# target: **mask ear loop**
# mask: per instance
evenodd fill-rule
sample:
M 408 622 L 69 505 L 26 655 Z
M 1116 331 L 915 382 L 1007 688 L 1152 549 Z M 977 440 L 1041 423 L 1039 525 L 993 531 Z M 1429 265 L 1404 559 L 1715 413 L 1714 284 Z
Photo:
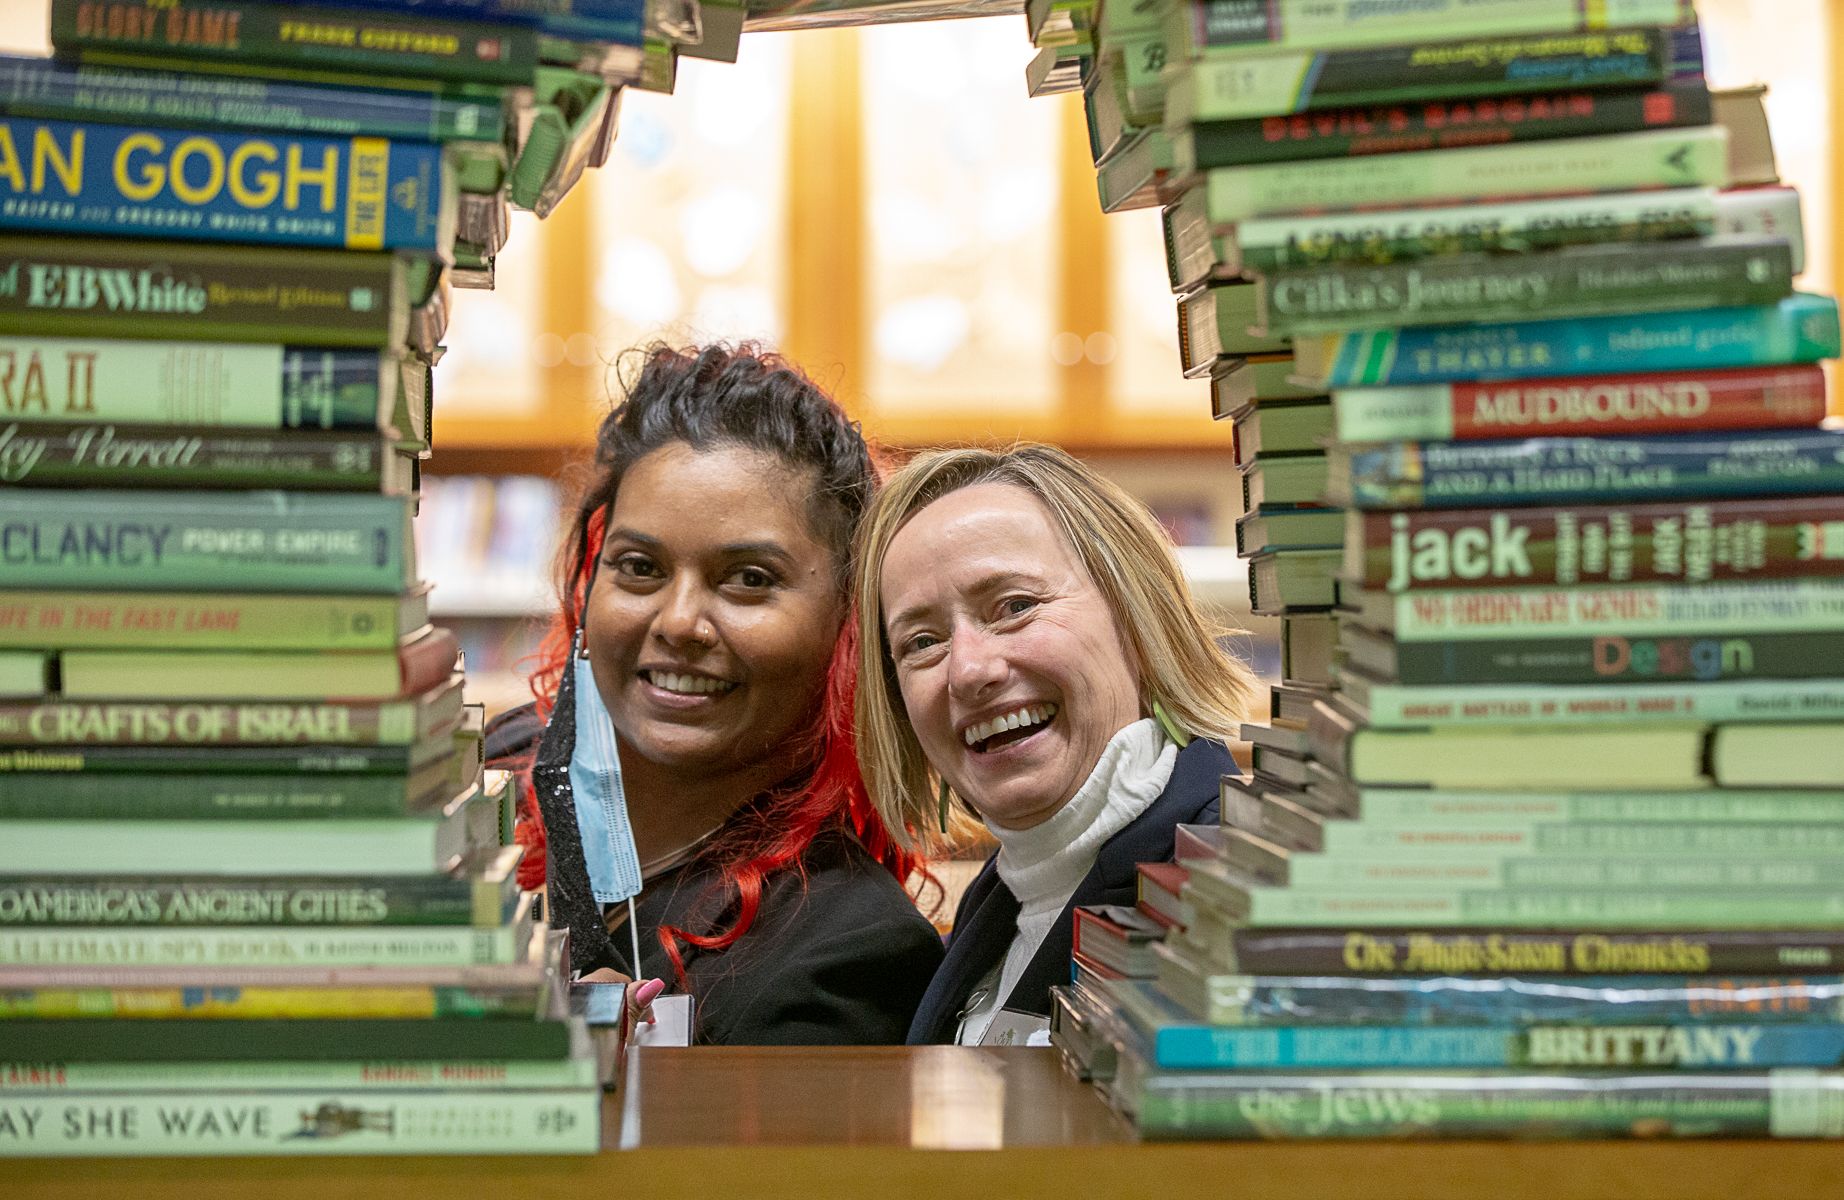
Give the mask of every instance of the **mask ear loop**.
M 590 657 L 586 636 L 586 614 L 599 569 L 601 546 L 597 548 L 590 560 L 590 567 L 583 594 L 583 611 L 578 614 L 577 654 L 580 659 L 587 661 Z M 632 963 L 634 978 L 638 982 L 641 972 L 641 952 L 638 934 L 638 920 L 634 897 L 630 895 L 626 899 Z

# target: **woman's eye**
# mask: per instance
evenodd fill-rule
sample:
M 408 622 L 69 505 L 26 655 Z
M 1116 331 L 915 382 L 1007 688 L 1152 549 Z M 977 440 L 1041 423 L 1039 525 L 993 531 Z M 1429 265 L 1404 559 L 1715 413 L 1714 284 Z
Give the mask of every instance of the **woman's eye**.
M 759 568 L 745 567 L 735 572 L 732 577 L 733 581 L 746 589 L 759 590 L 773 586 L 776 580 L 772 574 Z
M 618 557 L 613 564 L 619 574 L 634 578 L 657 578 L 660 573 L 657 564 L 644 556 L 636 554 L 628 554 Z
M 1029 611 L 1037 605 L 1036 601 L 1026 597 L 1013 597 L 1003 602 L 1002 610 L 1006 616 L 1019 616 Z
M 939 639 L 929 634 L 917 634 L 909 638 L 904 647 L 906 653 L 912 654 L 925 651 L 939 644 Z

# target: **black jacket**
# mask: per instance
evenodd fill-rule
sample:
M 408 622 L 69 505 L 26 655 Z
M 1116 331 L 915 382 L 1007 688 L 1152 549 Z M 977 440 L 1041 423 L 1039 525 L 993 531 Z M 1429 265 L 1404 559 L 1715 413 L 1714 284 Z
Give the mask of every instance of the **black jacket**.
M 817 837 L 802 859 L 803 872 L 784 870 L 766 879 L 757 914 L 747 933 L 723 951 L 704 951 L 681 944 L 688 986 L 697 1006 L 693 1039 L 700 1044 L 900 1044 L 916 1006 L 943 954 L 940 938 L 897 881 L 848 833 L 836 830 Z M 664 923 L 699 935 L 728 927 L 734 917 L 714 866 L 697 859 L 650 882 L 634 902 L 640 925 L 641 965 L 635 973 L 625 924 L 610 939 L 597 930 L 580 941 L 599 947 L 597 958 L 574 963 L 580 970 L 606 965 L 636 978 L 676 978 L 655 932 Z M 488 759 L 529 761 L 543 730 L 534 710 L 529 705 L 497 718 L 488 731 Z M 575 872 L 577 894 L 587 894 L 587 878 L 573 830 L 552 832 L 547 870 L 556 889 L 559 871 Z M 578 849 L 574 856 L 554 852 L 565 843 Z
M 1070 982 L 1074 910 L 1076 906 L 1108 904 L 1135 906 L 1137 899 L 1137 863 L 1172 861 L 1176 824 L 1217 824 L 1221 776 L 1239 772 L 1225 745 L 1197 738 L 1178 753 L 1168 785 L 1145 812 L 1103 844 L 1095 864 L 1084 877 L 1001 1007 L 1046 1016 L 1050 1014 L 1049 987 Z M 995 853 L 963 894 L 945 958 L 922 1000 L 907 1036 L 910 1044 L 952 1043 L 963 1008 L 976 985 L 1003 959 L 1016 934 L 1019 903 L 997 874 Z

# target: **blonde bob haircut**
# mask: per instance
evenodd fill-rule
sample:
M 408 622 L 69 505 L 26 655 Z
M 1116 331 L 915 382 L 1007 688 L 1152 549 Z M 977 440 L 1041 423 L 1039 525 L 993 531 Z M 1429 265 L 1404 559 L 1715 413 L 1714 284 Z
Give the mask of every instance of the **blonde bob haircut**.
M 1218 638 L 1238 631 L 1217 625 L 1201 613 L 1167 536 L 1146 506 L 1065 452 L 1050 446 L 1026 443 L 1002 451 L 968 448 L 923 453 L 893 474 L 869 506 L 858 530 L 854 586 L 859 626 L 859 682 L 855 702 L 856 749 L 871 799 L 891 833 L 909 850 L 935 850 L 940 836 L 939 777 L 929 766 L 904 708 L 881 606 L 881 569 L 892 541 L 914 513 L 953 491 L 988 483 L 1019 487 L 1041 502 L 1106 601 L 1139 678 L 1141 715 L 1151 715 L 1156 700 L 1174 725 L 1188 734 L 1221 741 L 1232 741 L 1258 687 L 1251 671 L 1221 647 Z

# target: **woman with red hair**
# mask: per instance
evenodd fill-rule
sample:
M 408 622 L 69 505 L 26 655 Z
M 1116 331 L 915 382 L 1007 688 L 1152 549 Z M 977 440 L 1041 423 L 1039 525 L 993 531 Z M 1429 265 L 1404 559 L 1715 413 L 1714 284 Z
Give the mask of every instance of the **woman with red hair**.
M 671 980 L 695 998 L 694 1040 L 712 1044 L 899 1043 L 942 953 L 939 939 L 903 888 L 916 863 L 890 838 L 866 795 L 851 739 L 856 643 L 848 599 L 851 537 L 876 485 L 870 454 L 855 424 L 813 383 L 783 360 L 747 347 L 680 351 L 656 345 L 598 433 L 595 474 L 575 512 L 565 552 L 562 604 L 542 647 L 532 685 L 537 702 L 500 717 L 489 731 L 488 757 L 525 768 L 523 881 L 547 883 L 552 922 L 570 927 L 572 968 Z M 605 829 L 625 823 L 633 836 L 622 886 L 609 881 L 623 872 Z M 640 889 L 631 906 L 598 900 L 632 891 L 636 864 Z

